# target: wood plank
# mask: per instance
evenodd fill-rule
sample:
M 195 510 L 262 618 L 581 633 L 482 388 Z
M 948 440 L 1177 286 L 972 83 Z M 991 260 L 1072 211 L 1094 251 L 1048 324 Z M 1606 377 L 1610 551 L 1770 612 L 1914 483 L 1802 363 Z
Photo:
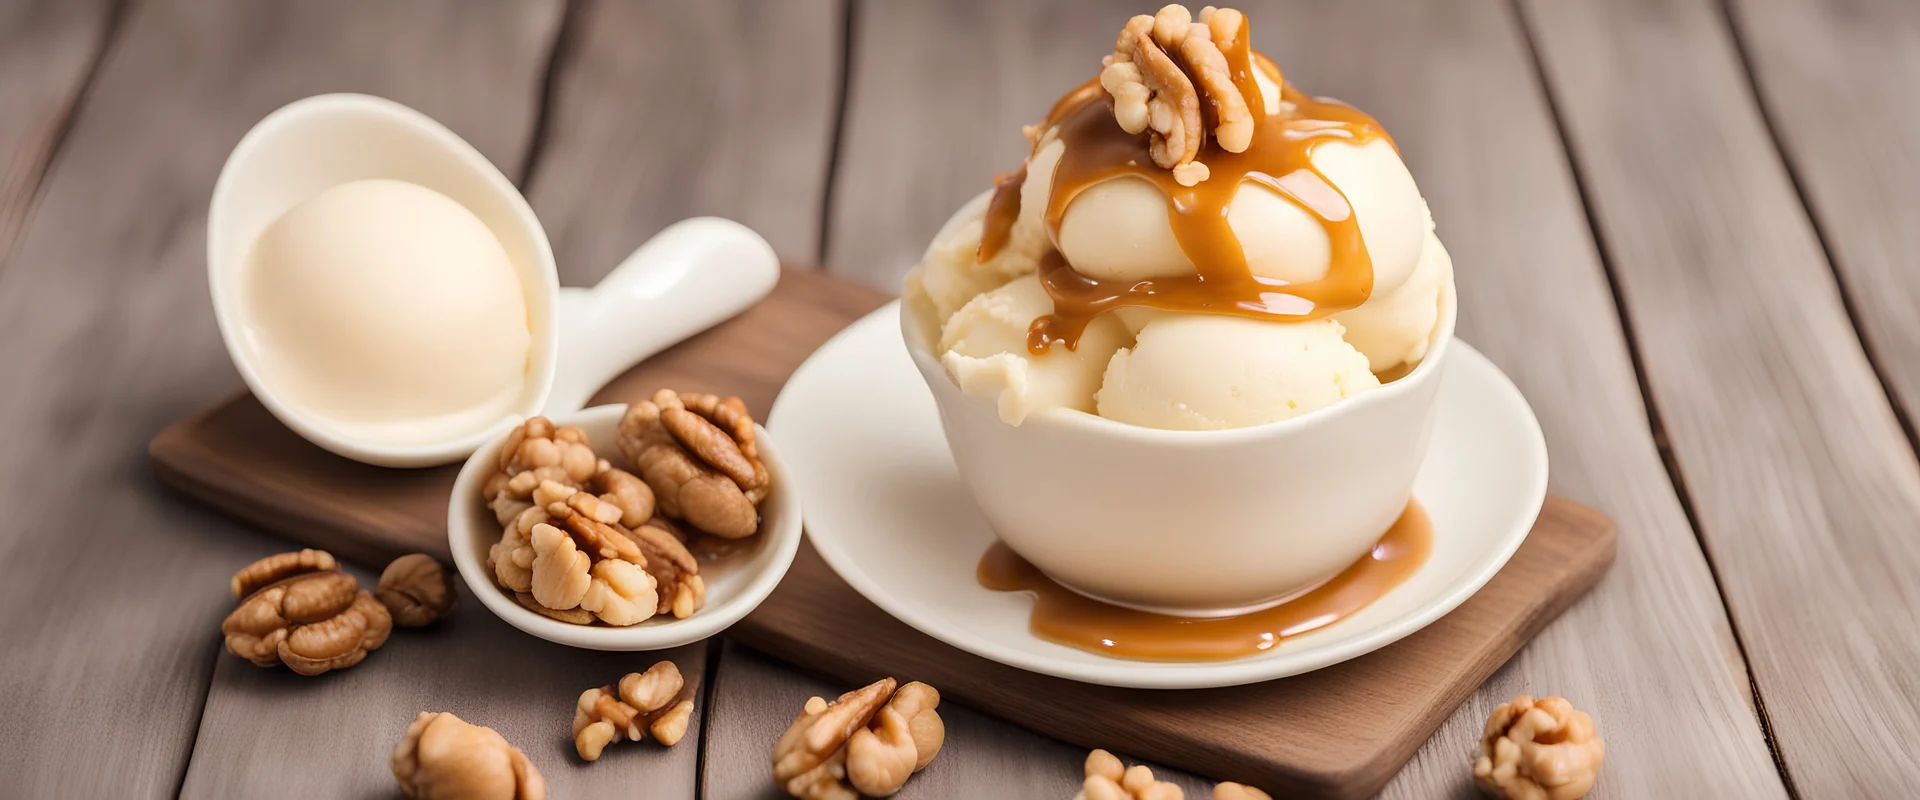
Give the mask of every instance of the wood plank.
M 713 214 L 738 220 L 765 236 L 789 265 L 817 265 L 824 192 L 838 95 L 842 23 L 840 0 L 805 0 L 767 4 L 737 0 L 695 3 L 582 0 L 569 24 L 569 45 L 559 61 L 545 136 L 528 192 L 548 230 L 565 284 L 591 284 L 665 225 L 690 216 Z
M 60 136 L 93 67 L 107 43 L 116 0 L 6 0 L 0 3 L 0 268 L 4 265 L 26 220 L 48 164 L 58 147 Z
M 839 580 L 812 547 L 802 547 L 786 579 L 768 601 L 731 630 L 737 640 L 858 686 L 887 675 L 925 680 L 953 700 L 1075 744 L 1141 752 L 1189 770 L 1263 787 L 1278 798 L 1355 798 L 1373 796 L 1459 704 L 1532 636 L 1592 587 L 1613 561 L 1617 539 L 1612 520 L 1576 503 L 1551 496 L 1525 544 L 1491 582 L 1459 609 L 1390 647 L 1302 676 L 1244 686 L 1187 691 L 1145 691 L 1098 686 L 1024 672 L 938 642 L 888 615 Z M 991 775 L 1008 764 L 971 765 L 967 775 Z
M 59 609 L 45 614 L 14 612 L 1 620 L 0 701 L 0 768 L 10 791 L 24 797 L 137 797 L 169 795 L 179 790 L 219 647 L 217 624 L 231 604 L 224 587 L 231 570 L 279 545 L 162 493 L 138 463 L 140 444 L 168 421 L 233 389 L 235 376 L 217 339 L 204 284 L 203 210 L 224 155 L 246 128 L 274 107 L 304 94 L 341 89 L 372 90 L 414 103 L 469 133 L 482 151 L 507 164 L 518 159 L 531 126 L 531 96 L 557 6 L 503 5 L 485 13 L 449 3 L 344 9 L 337 3 L 272 4 L 167 0 L 134 6 L 79 115 L 10 266 L 0 277 L 0 368 L 19 379 L 0 398 L 0 418 L 16 435 L 0 458 L 1 498 L 14 507 L 60 508 L 57 536 L 46 523 L 0 528 L 0 595 L 9 609 Z M 201 733 L 238 749 L 207 753 L 229 767 L 265 735 L 228 739 L 244 727 L 222 719 Z M 280 737 L 298 738 L 280 707 L 256 704 L 251 723 Z M 327 769 L 324 747 L 280 766 L 287 776 Z M 140 734 L 102 739 L 101 719 Z M 353 732 L 334 730 L 328 741 L 349 740 Z
M 1375 113 L 1394 134 L 1430 201 L 1456 262 L 1465 336 L 1495 359 L 1528 395 L 1549 437 L 1555 492 L 1595 506 L 1621 523 L 1620 560 L 1607 578 L 1458 711 L 1386 794 L 1422 798 L 1468 790 L 1467 759 L 1490 707 L 1522 691 L 1565 694 L 1594 712 L 1611 745 L 1603 796 L 1779 796 L 1782 792 L 1746 694 L 1747 679 L 1709 571 L 1659 459 L 1609 290 L 1520 28 L 1506 4 L 1491 0 L 1436 5 L 1370 1 L 1333 4 L 1264 2 L 1246 5 L 1258 44 L 1308 90 L 1341 97 Z M 1038 118 L 1060 91 L 1091 75 L 1118 25 L 1142 6 L 1117 1 L 1098 5 L 1036 8 L 1014 2 L 973 4 L 964 12 L 940 4 L 896 2 L 858 5 L 849 104 L 830 223 L 829 263 L 875 285 L 892 286 L 952 209 L 1023 155 L 1017 125 Z
M 731 800 L 784 800 L 788 796 L 772 781 L 771 746 L 812 695 L 831 699 L 853 687 L 798 670 L 748 648 L 728 641 L 714 680 L 714 700 L 709 712 L 701 797 Z M 902 800 L 953 798 L 1070 798 L 1079 790 L 1086 750 L 1035 735 L 946 699 L 938 709 L 946 728 L 946 740 L 936 759 L 893 796 Z M 1126 764 L 1148 763 L 1157 778 L 1180 785 L 1188 798 L 1211 798 L 1213 782 L 1121 753 Z
M 685 216 L 715 212 L 759 227 L 783 251 L 814 259 L 836 81 L 839 10 L 829 3 L 783 5 L 764 15 L 739 4 L 588 3 L 574 9 L 555 64 L 546 129 L 531 167 L 529 198 L 549 229 L 567 283 L 591 283 L 658 228 Z M 604 795 L 638 785 L 661 797 L 693 796 L 702 713 L 697 715 L 686 743 L 663 754 L 650 745 L 619 748 L 589 768 L 573 757 L 565 728 L 577 692 L 653 663 L 652 654 L 589 654 L 532 640 L 470 605 L 451 630 L 433 633 L 430 647 L 411 646 L 404 634 L 380 654 L 340 678 L 354 687 L 311 693 L 294 676 L 262 672 L 231 659 L 220 660 L 187 793 L 196 796 L 262 796 L 297 791 L 284 781 L 288 763 L 328 774 L 327 783 L 354 793 L 372 793 L 390 785 L 384 754 L 416 711 L 446 706 L 479 723 L 493 725 L 529 753 L 557 796 Z M 248 753 L 250 768 L 232 769 L 206 753 L 228 751 L 262 734 L 263 703 L 306 710 L 319 724 Z M 726 371 L 694 345 L 650 362 L 652 381 L 677 365 L 724 384 Z M 803 323 L 832 306 L 808 307 L 809 282 L 783 284 L 793 321 Z M 705 647 L 694 645 L 671 655 L 695 679 L 705 673 Z M 689 81 L 658 81 L 689 63 L 714 64 L 718 70 Z M 366 474 L 354 471 L 345 477 L 363 492 Z M 429 691 L 420 683 L 426 675 L 441 676 Z M 405 475 L 431 481 L 439 471 Z M 347 730 L 353 744 L 333 744 Z
M 1746 654 L 1778 754 L 1799 796 L 1866 797 L 1907 795 L 1920 774 L 1911 742 L 1920 737 L 1920 629 L 1920 598 L 1908 577 L 1920 570 L 1920 540 L 1912 535 L 1920 510 L 1920 469 L 1845 312 L 1832 272 L 1764 124 L 1720 7 L 1712 2 L 1529 2 L 1524 5 L 1626 311 L 1636 333 L 1643 369 Z
M 1920 270 L 1913 269 L 1914 254 L 1920 251 L 1920 228 L 1912 224 L 1914 209 L 1920 209 L 1920 159 L 1913 150 L 1920 141 L 1920 109 L 1912 101 L 1912 88 L 1920 78 L 1920 6 L 1896 0 L 1850 0 L 1822 3 L 1799 0 L 1735 0 L 1729 4 L 1735 31 L 1760 92 L 1763 108 L 1822 237 L 1872 361 L 1905 417 L 1908 437 L 1920 415 L 1920 314 Z

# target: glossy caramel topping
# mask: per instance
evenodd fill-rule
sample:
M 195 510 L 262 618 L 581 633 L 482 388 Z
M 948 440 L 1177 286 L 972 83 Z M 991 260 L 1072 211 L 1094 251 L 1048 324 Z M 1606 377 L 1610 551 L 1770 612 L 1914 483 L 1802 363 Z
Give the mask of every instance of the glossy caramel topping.
M 998 591 L 1029 591 L 1037 596 L 1030 618 L 1030 630 L 1041 639 L 1103 655 L 1147 661 L 1223 661 L 1254 655 L 1269 650 L 1285 638 L 1325 627 L 1362 609 L 1406 581 L 1427 561 L 1432 549 L 1431 519 L 1417 502 L 1410 502 L 1403 514 L 1363 558 L 1324 583 L 1278 606 L 1244 615 L 1215 618 L 1188 618 L 1127 609 L 1089 599 L 1054 582 L 1002 543 L 996 543 L 984 555 L 977 569 L 977 579 L 983 587 Z
M 1058 341 L 1072 348 L 1093 318 L 1117 308 L 1135 306 L 1182 312 L 1228 314 L 1283 321 L 1307 321 L 1361 305 L 1371 294 L 1374 271 L 1353 210 L 1345 195 L 1313 165 L 1314 146 L 1330 140 L 1361 144 L 1388 136 L 1372 117 L 1337 101 L 1310 97 L 1283 83 L 1272 63 L 1237 39 L 1223 49 L 1235 82 L 1252 99 L 1260 96 L 1251 71 L 1259 68 L 1284 88 L 1279 109 L 1260 108 L 1251 145 L 1242 153 L 1227 152 L 1208 138 L 1196 160 L 1208 166 L 1209 178 L 1193 186 L 1180 186 L 1172 172 L 1152 163 L 1148 134 L 1127 134 L 1115 120 L 1110 99 L 1096 84 L 1079 87 L 1055 105 L 1042 129 L 1052 129 L 1066 147 L 1055 169 L 1045 222 L 1055 243 L 1068 206 L 1084 190 L 1112 179 L 1137 178 L 1151 183 L 1166 197 L 1169 224 L 1180 249 L 1196 267 L 1196 274 L 1134 281 L 1103 281 L 1076 272 L 1056 250 L 1041 261 L 1041 280 L 1055 304 L 1054 314 L 1034 320 L 1027 345 L 1037 355 Z M 1325 277 L 1296 284 L 1253 275 L 1226 213 L 1242 181 L 1256 182 L 1283 196 L 1320 221 L 1329 238 L 1333 257 Z M 1001 180 L 991 204 L 980 251 L 989 256 L 1005 243 L 1020 208 L 1019 183 Z

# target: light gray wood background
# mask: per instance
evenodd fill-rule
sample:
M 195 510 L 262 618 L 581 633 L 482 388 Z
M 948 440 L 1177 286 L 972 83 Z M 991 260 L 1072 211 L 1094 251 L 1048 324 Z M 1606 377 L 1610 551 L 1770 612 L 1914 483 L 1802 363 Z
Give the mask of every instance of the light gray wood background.
M 1088 74 L 1136 2 L 809 0 L 803 2 L 0 0 L 0 375 L 0 505 L 12 510 L 0 531 L 0 793 L 25 797 L 392 797 L 384 754 L 415 711 L 444 708 L 497 728 L 529 752 L 560 796 L 773 797 L 766 752 L 806 695 L 846 689 L 719 641 L 672 654 L 704 687 L 694 735 L 673 750 L 628 745 L 589 767 L 573 758 L 565 734 L 573 695 L 651 661 L 545 646 L 471 609 L 435 631 L 407 633 L 358 668 L 316 681 L 256 669 L 220 653 L 217 633 L 232 569 L 284 545 L 162 491 L 144 467 L 143 443 L 164 425 L 235 390 L 202 284 L 204 208 L 223 156 L 249 125 L 278 105 L 318 91 L 364 91 L 392 97 L 440 118 L 518 180 L 549 229 L 567 282 L 589 283 L 664 224 L 697 213 L 729 215 L 761 230 L 787 260 L 890 289 L 949 211 L 1021 157 L 1019 126 Z M 1487 709 L 1519 692 L 1564 694 L 1594 713 L 1610 751 L 1595 797 L 1901 797 L 1920 779 L 1920 591 L 1920 484 L 1912 422 L 1920 404 L 1919 142 L 1920 7 L 1898 0 L 1291 0 L 1247 4 L 1258 42 L 1303 88 L 1356 102 L 1393 131 L 1456 257 L 1465 338 L 1499 362 L 1532 401 L 1550 440 L 1554 491 L 1604 510 L 1621 523 L 1620 560 L 1606 579 L 1465 703 L 1383 795 L 1398 798 L 1468 797 L 1467 761 Z M 900 797 L 1065 797 L 1072 793 L 1082 752 L 955 707 L 946 751 Z M 1193 798 L 1210 782 L 1176 774 Z

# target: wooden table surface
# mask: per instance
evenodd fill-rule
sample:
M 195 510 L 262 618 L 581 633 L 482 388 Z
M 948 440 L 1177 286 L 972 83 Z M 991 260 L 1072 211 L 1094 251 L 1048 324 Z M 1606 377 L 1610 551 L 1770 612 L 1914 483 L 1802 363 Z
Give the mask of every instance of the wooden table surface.
M 284 544 L 162 490 L 146 467 L 143 443 L 167 423 L 232 393 L 239 382 L 219 343 L 204 282 L 204 208 L 225 153 L 267 111 L 309 93 L 358 90 L 395 98 L 446 122 L 518 181 L 549 230 L 565 282 L 587 284 L 666 223 L 693 214 L 724 214 L 758 229 L 788 259 L 891 290 L 948 212 L 1023 155 L 1019 127 L 1092 72 L 1117 27 L 1145 3 L 894 0 L 631 2 L 622 0 L 0 0 L 0 484 L 0 794 L 22 797 L 393 797 L 385 754 L 414 710 L 449 709 L 498 728 L 540 762 L 557 796 L 773 797 L 766 753 L 806 696 L 844 689 L 721 641 L 675 654 L 706 679 L 696 733 L 676 749 L 630 745 L 587 767 L 571 759 L 562 721 L 576 692 L 632 668 L 636 658 L 541 646 L 476 609 L 323 682 L 257 669 L 220 651 L 228 574 Z M 1596 798 L 1898 797 L 1920 777 L 1920 478 L 1912 419 L 1920 410 L 1920 105 L 1920 6 L 1903 0 L 1294 0 L 1246 3 L 1260 45 L 1305 89 L 1357 103 L 1393 131 L 1456 259 L 1464 336 L 1506 370 L 1530 399 L 1549 437 L 1555 492 L 1602 509 L 1620 522 L 1619 561 L 1607 578 L 1460 708 L 1383 795 L 1397 799 L 1470 796 L 1468 760 L 1487 710 L 1518 692 L 1564 694 L 1595 715 L 1609 750 Z M 952 729 L 940 759 L 899 797 L 1068 797 L 1082 752 L 960 708 L 945 709 Z M 1179 776 L 1195 799 L 1209 782 Z

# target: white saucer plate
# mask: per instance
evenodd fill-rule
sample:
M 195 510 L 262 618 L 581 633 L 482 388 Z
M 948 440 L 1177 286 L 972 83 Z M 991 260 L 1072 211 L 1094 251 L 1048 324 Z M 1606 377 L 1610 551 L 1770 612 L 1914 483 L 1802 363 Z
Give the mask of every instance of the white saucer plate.
M 1518 390 L 1488 359 L 1464 343 L 1454 342 L 1439 393 L 1435 432 L 1414 489 L 1433 521 L 1434 545 L 1430 559 L 1406 582 L 1361 611 L 1333 625 L 1285 640 L 1263 654 L 1226 662 L 1149 662 L 1113 658 L 1045 641 L 1029 632 L 1030 594 L 985 590 L 974 579 L 979 558 L 996 539 L 958 477 L 932 398 L 901 342 L 897 302 L 874 312 L 835 336 L 794 373 L 770 413 L 768 428 L 778 437 L 805 506 L 805 528 L 815 548 L 842 579 L 877 606 L 929 636 L 971 653 L 1025 670 L 1084 682 L 1122 687 L 1176 689 L 1240 685 L 1299 674 L 1357 657 L 1405 637 L 1454 609 L 1492 578 L 1522 543 L 1545 500 L 1547 454 L 1538 422 Z

